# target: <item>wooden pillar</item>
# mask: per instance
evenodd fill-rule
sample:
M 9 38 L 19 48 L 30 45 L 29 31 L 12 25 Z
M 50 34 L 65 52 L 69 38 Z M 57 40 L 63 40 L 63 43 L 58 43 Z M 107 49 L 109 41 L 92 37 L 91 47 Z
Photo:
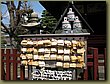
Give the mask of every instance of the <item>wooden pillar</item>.
M 20 80 L 24 80 L 25 78 L 25 67 L 21 65 L 20 68 Z
M 107 62 L 106 55 L 106 48 L 104 48 L 104 76 L 106 81 L 106 75 L 107 77 L 106 70 L 107 72 L 106 67 L 107 66 L 106 63 Z
M 88 80 L 88 69 L 86 69 L 88 68 L 84 69 L 84 74 L 83 72 L 84 76 L 84 80 Z
M 13 80 L 17 80 L 17 54 L 16 56 L 17 52 L 17 49 L 13 49 Z
M 94 76 L 94 80 L 98 80 L 98 48 L 92 48 L 93 50 L 93 55 L 94 53 L 93 57 L 94 61 L 93 64 L 94 70 L 93 68 Z
M 10 49 L 7 49 L 6 52 L 6 80 L 10 80 Z
M 4 56 L 4 49 L 1 49 L 1 80 L 5 80 L 5 74 L 6 74 L 4 66 L 4 61 L 3 63 L 4 59 L 3 60 Z

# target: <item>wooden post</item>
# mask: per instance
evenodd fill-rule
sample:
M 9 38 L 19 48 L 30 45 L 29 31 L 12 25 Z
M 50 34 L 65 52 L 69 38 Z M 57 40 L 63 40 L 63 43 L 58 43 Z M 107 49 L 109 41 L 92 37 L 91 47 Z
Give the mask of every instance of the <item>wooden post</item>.
M 3 53 L 4 55 L 4 49 L 1 49 L 1 80 L 5 80 L 5 73 L 6 73 L 4 68 L 4 64 L 3 60 L 5 59 L 3 59 L 4 57 Z
M 104 73 L 105 71 L 104 76 L 106 81 L 106 75 L 107 77 L 106 70 L 107 72 L 106 67 L 107 66 L 106 63 L 107 62 L 106 55 L 106 48 L 104 48 L 104 70 L 105 68 Z
M 93 58 L 94 56 L 93 60 L 94 59 L 93 65 L 94 69 L 93 73 L 94 71 L 94 80 L 98 80 L 98 48 L 92 48 L 94 53 Z
M 13 49 L 13 80 L 17 80 L 17 62 L 16 64 L 17 58 L 16 60 L 17 49 Z
M 84 76 L 84 80 L 88 80 L 88 69 L 86 69 L 88 68 L 84 69 L 84 74 L 83 72 Z
M 7 49 L 6 52 L 6 80 L 10 80 L 10 49 Z
M 24 80 L 25 78 L 25 67 L 21 65 L 20 68 L 20 80 Z

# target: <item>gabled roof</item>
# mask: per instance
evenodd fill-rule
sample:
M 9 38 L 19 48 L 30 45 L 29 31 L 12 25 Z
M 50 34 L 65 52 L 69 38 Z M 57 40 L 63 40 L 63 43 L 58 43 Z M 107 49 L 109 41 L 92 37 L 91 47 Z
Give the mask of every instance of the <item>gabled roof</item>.
M 67 13 L 69 8 L 71 7 L 75 13 L 79 18 L 81 20 L 82 24 L 86 26 L 86 27 L 81 29 L 83 29 L 83 32 L 87 32 L 89 30 L 90 33 L 93 33 L 94 32 L 92 28 L 91 27 L 83 17 L 81 14 L 74 5 L 73 2 L 69 2 L 65 10 L 61 16 L 55 27 L 52 32 L 53 34 L 55 31 L 61 23 L 62 22 L 64 17 Z

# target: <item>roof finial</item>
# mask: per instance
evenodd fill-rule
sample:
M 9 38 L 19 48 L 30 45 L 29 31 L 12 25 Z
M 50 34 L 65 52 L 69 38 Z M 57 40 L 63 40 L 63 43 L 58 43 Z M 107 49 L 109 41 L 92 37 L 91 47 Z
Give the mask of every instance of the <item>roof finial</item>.
M 70 4 L 74 4 L 74 2 L 73 1 L 69 1 Z
M 73 0 L 71 3 L 74 4 Z

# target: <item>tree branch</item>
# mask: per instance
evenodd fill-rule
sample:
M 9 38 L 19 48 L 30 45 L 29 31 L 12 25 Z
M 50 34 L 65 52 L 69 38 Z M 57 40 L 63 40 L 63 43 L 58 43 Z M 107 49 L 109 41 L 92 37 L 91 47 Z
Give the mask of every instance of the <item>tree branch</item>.
M 3 30 L 2 28 L 1 31 L 7 33 L 7 31 Z
M 9 35 L 10 35 L 10 33 L 8 29 L 1 20 L 1 24 Z
M 5 1 L 7 2 L 7 6 L 10 5 L 10 1 Z
M 23 5 L 21 5 L 22 3 L 23 2 L 19 1 L 17 9 L 16 13 L 16 19 L 17 23 L 16 21 L 16 26 L 19 25 L 20 19 L 21 21 L 20 15 L 22 14 L 18 13 L 17 12 L 19 9 L 20 11 L 20 7 Z M 15 30 L 14 29 L 14 31 L 15 31 Z
M 7 5 L 7 3 L 5 2 L 1 2 L 1 4 L 3 4 Z
M 14 9 L 16 10 L 16 5 L 15 7 L 14 1 L 11 1 L 11 3 Z
M 21 5 L 21 1 L 19 1 L 18 5 L 17 10 L 19 10 Z

